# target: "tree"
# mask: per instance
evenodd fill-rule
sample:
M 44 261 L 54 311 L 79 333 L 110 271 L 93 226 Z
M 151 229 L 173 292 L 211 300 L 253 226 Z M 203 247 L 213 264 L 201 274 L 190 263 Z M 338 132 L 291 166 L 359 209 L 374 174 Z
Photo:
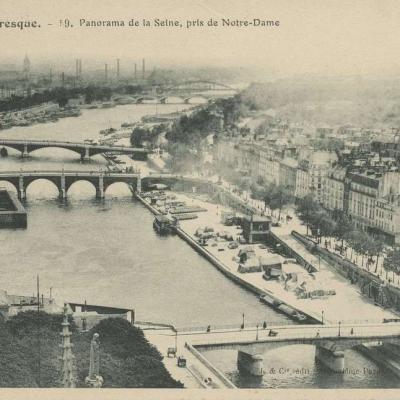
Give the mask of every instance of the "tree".
M 269 191 L 270 191 L 268 197 L 268 204 L 271 210 L 275 210 L 277 209 L 279 210 L 279 214 L 278 219 L 280 219 L 281 215 L 282 208 L 286 205 L 292 202 L 293 198 L 293 195 L 286 189 L 281 186 L 275 185 L 271 185 Z
M 359 232 L 360 231 L 352 229 L 354 230 L 347 231 L 344 235 L 343 237 L 347 244 L 351 249 L 350 259 L 352 259 L 353 255 L 353 250 L 356 250 L 357 245 L 358 241 L 358 236 Z M 347 253 L 346 251 L 346 255 L 347 257 Z
M 377 235 L 372 242 L 371 247 L 371 255 L 376 257 L 375 269 L 374 272 L 377 273 L 379 258 L 383 251 L 385 247 L 385 239 L 383 235 Z
M 323 212 L 318 222 L 318 226 L 320 234 L 320 237 L 324 236 L 330 238 L 335 235 L 336 227 L 336 222 L 325 212 Z
M 308 194 L 300 200 L 298 208 L 298 210 L 300 213 L 300 219 L 305 223 L 306 223 L 307 230 L 307 234 L 308 236 L 309 227 L 312 223 L 313 218 L 315 213 L 321 208 L 319 204 L 316 202 L 311 194 Z
M 333 217 L 336 222 L 336 227 L 334 235 L 337 239 L 341 240 L 341 250 L 343 249 L 343 245 L 344 239 L 347 233 L 353 231 L 354 227 L 349 217 L 344 211 L 340 210 L 334 210 L 333 215 Z
M 135 127 L 132 132 L 130 138 L 131 145 L 134 147 L 143 147 L 143 141 L 147 139 L 149 135 L 149 131 L 147 128 L 139 127 Z
M 263 183 L 262 178 L 261 180 L 257 180 L 257 183 L 252 182 L 250 189 L 252 193 L 253 198 L 259 200 L 264 201 L 264 207 L 266 208 L 269 201 L 269 187 L 265 184 Z
M 352 231 L 347 237 L 346 240 L 351 246 L 352 250 L 356 251 L 357 255 L 362 255 L 362 266 L 364 263 L 364 259 L 366 255 L 370 253 L 373 246 L 372 240 L 370 236 L 365 232 L 357 229 Z
M 383 266 L 386 272 L 386 278 L 388 273 L 390 271 L 394 272 L 393 273 L 393 281 L 394 279 L 394 274 L 399 274 L 400 272 L 400 249 L 396 249 L 389 251 L 384 261 Z

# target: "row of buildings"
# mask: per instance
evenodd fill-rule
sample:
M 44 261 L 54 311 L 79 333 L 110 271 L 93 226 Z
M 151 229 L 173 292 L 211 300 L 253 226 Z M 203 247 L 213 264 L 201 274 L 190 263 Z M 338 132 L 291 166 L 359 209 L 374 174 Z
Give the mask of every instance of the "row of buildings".
M 395 157 L 398 145 L 387 145 L 376 141 L 367 146 L 363 145 L 344 156 L 345 152 L 315 150 L 312 146 L 304 145 L 288 146 L 265 142 L 247 141 L 227 137 L 218 141 L 216 148 L 216 158 L 231 166 L 245 176 L 249 176 L 255 181 L 262 181 L 283 186 L 298 199 L 310 194 L 323 206 L 330 211 L 340 210 L 346 212 L 352 219 L 356 227 L 371 233 L 384 235 L 388 243 L 400 243 L 400 173 L 398 167 L 399 159 Z

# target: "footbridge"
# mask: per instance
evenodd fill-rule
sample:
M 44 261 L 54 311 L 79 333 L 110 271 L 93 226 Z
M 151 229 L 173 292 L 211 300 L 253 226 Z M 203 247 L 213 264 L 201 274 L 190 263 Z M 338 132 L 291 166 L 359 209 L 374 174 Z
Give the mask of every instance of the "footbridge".
M 10 140 L 0 139 L 0 146 L 12 148 L 21 152 L 22 157 L 26 157 L 33 151 L 44 148 L 61 148 L 73 151 L 79 154 L 82 160 L 89 160 L 91 156 L 103 153 L 109 153 L 128 154 L 128 155 L 140 153 L 148 153 L 148 150 L 141 148 L 136 148 L 125 146 L 99 145 L 98 144 L 81 142 L 56 141 L 50 140 Z
M 291 345 L 311 345 L 316 347 L 316 358 L 327 367 L 336 372 L 343 372 L 345 368 L 345 351 L 358 346 L 371 343 L 378 344 L 389 343 L 400 346 L 400 323 L 371 323 L 319 325 L 299 325 L 277 326 L 265 328 L 259 326 L 251 328 L 237 330 L 216 330 L 210 329 L 200 332 L 178 332 L 179 336 L 185 341 L 187 347 L 192 347 L 195 351 L 229 349 L 238 351 L 238 369 L 257 376 L 264 374 L 263 355 L 270 350 Z
M 52 182 L 57 188 L 61 199 L 66 199 L 69 188 L 77 181 L 86 181 L 92 184 L 96 191 L 96 197 L 100 199 L 104 198 L 106 190 L 111 184 L 121 182 L 126 184 L 134 190 L 141 190 L 141 184 L 140 173 L 105 172 L 101 171 L 65 171 L 22 171 L 0 172 L 0 182 L 5 181 L 11 183 L 17 191 L 19 199 L 25 199 L 27 189 L 31 183 L 37 180 L 42 179 Z

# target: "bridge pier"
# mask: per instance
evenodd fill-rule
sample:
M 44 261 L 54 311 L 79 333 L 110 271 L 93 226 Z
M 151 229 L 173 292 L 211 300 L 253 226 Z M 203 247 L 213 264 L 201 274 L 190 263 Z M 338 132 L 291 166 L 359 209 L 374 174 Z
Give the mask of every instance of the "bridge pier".
M 59 193 L 59 198 L 62 199 L 66 199 L 67 196 L 66 195 L 65 177 L 65 176 L 63 173 L 61 176 L 60 182 Z
M 258 354 L 253 355 L 239 350 L 238 353 L 237 364 L 239 371 L 250 375 L 257 376 L 264 376 L 263 359 L 262 355 Z
M 90 161 L 90 156 L 89 147 L 85 147 L 84 151 L 85 152 L 81 154 L 81 160 L 84 161 Z
M 99 188 L 96 188 L 96 198 L 99 199 L 104 199 L 105 197 L 104 192 L 105 191 Z
M 104 190 L 104 179 L 103 175 L 99 175 L 99 182 L 97 187 L 96 188 L 96 198 L 99 199 L 104 199 L 105 195 Z
M 340 350 L 330 349 L 317 345 L 316 348 L 315 358 L 321 362 L 325 366 L 335 372 L 343 372 L 344 370 L 345 364 L 344 351 Z
M 24 144 L 23 150 L 21 154 L 21 157 L 24 158 L 28 157 L 29 155 L 27 147 L 27 144 Z
M 19 179 L 18 192 L 18 196 L 19 200 L 24 200 L 26 197 L 26 189 L 24 185 L 24 181 L 23 176 L 20 176 Z

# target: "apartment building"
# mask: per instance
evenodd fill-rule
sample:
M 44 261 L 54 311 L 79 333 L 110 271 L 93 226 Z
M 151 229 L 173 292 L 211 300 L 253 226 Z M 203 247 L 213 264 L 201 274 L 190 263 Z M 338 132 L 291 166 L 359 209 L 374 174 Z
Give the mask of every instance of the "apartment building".
M 387 240 L 393 243 L 398 243 L 400 240 L 399 227 L 399 216 L 400 208 L 398 199 L 400 186 L 400 173 L 396 171 L 377 172 L 372 170 L 358 173 L 352 172 L 348 174 L 349 182 L 349 202 L 347 212 L 351 217 L 356 227 L 372 233 L 380 233 L 386 236 Z
M 340 168 L 335 168 L 329 171 L 325 177 L 323 183 L 322 205 L 329 211 L 340 210 L 347 210 L 346 197 L 346 169 L 339 167 Z
M 296 190 L 296 182 L 297 178 L 298 162 L 294 158 L 287 157 L 280 161 L 279 176 L 279 184 L 284 187 L 289 191 L 294 194 Z
M 308 194 L 310 193 L 311 187 L 311 181 L 309 172 L 308 167 L 308 163 L 304 160 L 302 160 L 299 164 L 298 168 L 297 169 L 296 184 L 295 195 L 296 198 L 300 199 L 304 197 Z

